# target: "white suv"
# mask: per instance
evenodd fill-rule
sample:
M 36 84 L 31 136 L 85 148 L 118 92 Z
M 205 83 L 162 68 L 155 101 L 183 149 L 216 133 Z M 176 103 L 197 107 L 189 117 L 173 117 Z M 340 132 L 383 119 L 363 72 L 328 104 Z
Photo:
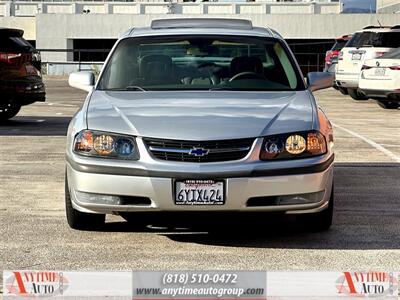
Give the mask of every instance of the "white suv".
M 369 26 L 358 32 L 356 32 L 352 38 L 341 51 L 336 72 L 336 83 L 342 93 L 347 94 L 347 93 L 355 100 L 365 100 L 368 98 L 358 91 L 359 83 L 359 76 L 365 60 L 377 58 L 394 48 L 400 47 L 400 26 L 388 27 L 379 27 Z

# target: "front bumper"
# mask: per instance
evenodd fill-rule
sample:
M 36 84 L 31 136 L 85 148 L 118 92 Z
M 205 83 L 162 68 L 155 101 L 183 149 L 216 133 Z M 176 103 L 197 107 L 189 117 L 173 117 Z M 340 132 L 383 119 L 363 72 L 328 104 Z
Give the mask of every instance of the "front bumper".
M 67 163 L 67 178 L 73 206 L 80 211 L 90 213 L 150 212 L 169 211 L 209 211 L 250 212 L 254 211 L 279 212 L 294 214 L 313 213 L 327 209 L 332 189 L 333 175 L 333 156 L 322 164 L 323 168 L 315 173 L 304 171 L 304 173 L 292 174 L 271 175 L 265 176 L 261 174 L 244 177 L 235 176 L 239 174 L 227 172 L 224 177 L 221 172 L 217 174 L 195 173 L 183 175 L 179 173 L 167 175 L 159 174 L 159 176 L 123 175 L 91 173 L 84 167 L 80 170 L 76 169 L 77 164 Z M 192 179 L 194 174 L 203 179 L 218 178 L 225 181 L 225 204 L 216 206 L 183 206 L 174 204 L 174 179 L 179 178 Z M 250 198 L 319 193 L 319 199 L 311 203 L 283 205 L 249 205 Z M 117 195 L 125 197 L 145 198 L 151 200 L 146 204 L 111 205 L 83 202 L 79 197 L 81 192 L 105 195 Z
M 347 73 L 341 73 L 337 72 L 335 76 L 335 83 L 338 87 L 349 88 L 354 88 L 354 89 L 358 88 L 359 80 L 359 74 Z

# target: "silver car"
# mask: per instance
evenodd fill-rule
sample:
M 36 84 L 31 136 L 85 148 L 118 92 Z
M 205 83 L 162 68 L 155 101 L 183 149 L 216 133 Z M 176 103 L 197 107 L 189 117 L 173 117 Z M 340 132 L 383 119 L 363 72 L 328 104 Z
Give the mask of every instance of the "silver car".
M 66 209 L 68 224 L 75 229 L 95 229 L 105 224 L 105 214 L 118 214 L 131 221 L 145 213 L 159 213 L 172 212 L 185 215 L 195 212 L 206 215 L 212 212 L 278 212 L 297 215 L 300 222 L 314 230 L 327 230 L 332 223 L 333 203 L 333 137 L 331 124 L 316 103 L 311 91 L 331 87 L 333 80 L 328 73 L 310 73 L 305 80 L 293 55 L 282 37 L 274 29 L 254 27 L 250 21 L 225 19 L 171 19 L 153 21 L 149 28 L 132 28 L 118 40 L 107 59 L 96 83 L 92 72 L 71 73 L 69 80 L 71 86 L 88 91 L 87 99 L 71 121 L 68 132 L 66 156 Z

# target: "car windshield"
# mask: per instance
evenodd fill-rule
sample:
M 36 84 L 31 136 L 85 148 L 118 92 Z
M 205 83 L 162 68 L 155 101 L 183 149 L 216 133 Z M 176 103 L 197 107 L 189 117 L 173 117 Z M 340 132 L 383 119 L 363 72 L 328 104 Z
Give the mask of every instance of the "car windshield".
M 104 90 L 134 90 L 138 91 L 155 90 L 216 90 L 273 91 L 282 90 L 286 91 L 304 89 L 301 77 L 295 66 L 292 56 L 286 49 L 285 45 L 275 39 L 232 36 L 211 36 L 200 35 L 196 36 L 171 36 L 136 38 L 128 38 L 121 41 L 117 46 L 105 68 L 97 89 Z
M 353 47 L 357 48 L 366 47 L 376 47 L 391 48 L 395 48 L 400 47 L 400 32 L 359 32 L 361 33 L 356 33 L 346 46 L 347 47 Z

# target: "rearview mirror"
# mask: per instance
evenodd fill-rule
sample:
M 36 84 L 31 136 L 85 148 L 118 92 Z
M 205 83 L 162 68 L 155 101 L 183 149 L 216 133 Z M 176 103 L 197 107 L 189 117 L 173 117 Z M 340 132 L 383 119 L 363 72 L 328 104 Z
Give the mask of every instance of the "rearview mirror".
M 70 74 L 69 79 L 69 85 L 72 87 L 83 90 L 89 92 L 93 89 L 95 82 L 95 77 L 93 73 L 91 72 L 75 72 Z
M 333 74 L 326 72 L 311 72 L 307 74 L 307 79 L 309 87 L 309 88 L 312 92 L 315 91 L 332 87 L 334 82 L 334 78 Z

